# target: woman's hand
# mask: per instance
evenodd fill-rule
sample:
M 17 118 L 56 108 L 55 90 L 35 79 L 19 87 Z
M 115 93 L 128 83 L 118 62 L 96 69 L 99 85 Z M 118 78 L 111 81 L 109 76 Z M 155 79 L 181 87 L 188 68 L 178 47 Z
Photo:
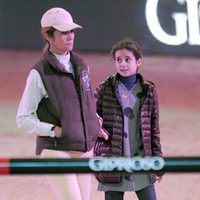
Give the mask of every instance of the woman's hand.
M 106 132 L 108 131 L 106 131 L 102 128 L 101 127 L 99 133 L 98 137 L 105 138 L 103 139 L 108 140 L 109 136 L 110 135 Z
M 108 140 L 109 136 L 109 134 L 106 130 L 102 128 L 103 126 L 103 120 L 97 113 L 98 120 L 99 118 L 100 129 L 98 137 L 105 138 L 103 139 Z
M 61 127 L 56 126 L 54 130 L 55 132 L 55 137 L 61 137 L 62 129 Z

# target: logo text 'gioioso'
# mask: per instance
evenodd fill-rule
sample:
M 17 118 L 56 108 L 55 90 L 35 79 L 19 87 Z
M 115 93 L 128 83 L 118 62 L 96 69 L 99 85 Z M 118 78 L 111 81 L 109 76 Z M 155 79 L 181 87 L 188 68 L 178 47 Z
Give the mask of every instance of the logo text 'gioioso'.
M 137 157 L 130 158 L 120 157 L 112 157 L 108 158 L 98 157 L 94 157 L 89 160 L 89 167 L 94 171 L 113 171 L 113 170 L 130 172 L 144 170 L 144 171 L 153 170 L 161 170 L 164 166 L 164 162 L 163 158 L 159 157 L 143 157 L 145 158 Z

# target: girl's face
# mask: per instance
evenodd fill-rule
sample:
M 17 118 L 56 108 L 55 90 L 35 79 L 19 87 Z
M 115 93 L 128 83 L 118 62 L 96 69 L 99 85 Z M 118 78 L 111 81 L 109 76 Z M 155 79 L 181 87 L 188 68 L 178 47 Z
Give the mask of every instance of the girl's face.
M 122 76 L 127 77 L 131 75 L 136 74 L 138 66 L 142 65 L 141 64 L 141 59 L 140 57 L 137 61 L 132 51 L 127 49 L 120 49 L 122 50 L 117 50 L 115 53 L 115 59 L 116 69 L 118 73 Z
M 65 32 L 62 32 L 58 30 L 55 30 L 53 36 L 54 37 L 46 36 L 46 38 L 49 42 L 50 46 L 50 50 L 55 53 L 58 54 L 66 54 L 73 49 L 75 35 L 73 30 Z

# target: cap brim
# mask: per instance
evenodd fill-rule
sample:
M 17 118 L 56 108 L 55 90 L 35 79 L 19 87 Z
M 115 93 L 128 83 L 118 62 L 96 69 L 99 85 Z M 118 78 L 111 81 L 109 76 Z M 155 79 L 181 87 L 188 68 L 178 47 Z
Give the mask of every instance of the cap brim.
M 81 29 L 83 27 L 75 23 L 70 23 L 72 24 L 58 25 L 54 25 L 53 27 L 58 30 L 63 32 L 64 30 L 65 32 L 68 31 L 73 30 L 79 28 Z

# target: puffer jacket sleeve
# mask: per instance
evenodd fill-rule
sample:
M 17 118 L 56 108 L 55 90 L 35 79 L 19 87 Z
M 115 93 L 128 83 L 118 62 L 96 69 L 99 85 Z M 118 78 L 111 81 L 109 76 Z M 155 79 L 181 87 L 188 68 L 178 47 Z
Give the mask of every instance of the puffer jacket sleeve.
M 157 94 L 155 88 L 156 87 L 153 87 L 151 92 L 153 103 L 152 113 L 151 120 L 151 124 L 152 132 L 151 130 L 152 135 L 151 140 L 152 148 L 152 152 L 153 156 L 162 156 L 162 153 L 160 141 L 160 137 L 159 120 L 159 112 L 158 101 Z

